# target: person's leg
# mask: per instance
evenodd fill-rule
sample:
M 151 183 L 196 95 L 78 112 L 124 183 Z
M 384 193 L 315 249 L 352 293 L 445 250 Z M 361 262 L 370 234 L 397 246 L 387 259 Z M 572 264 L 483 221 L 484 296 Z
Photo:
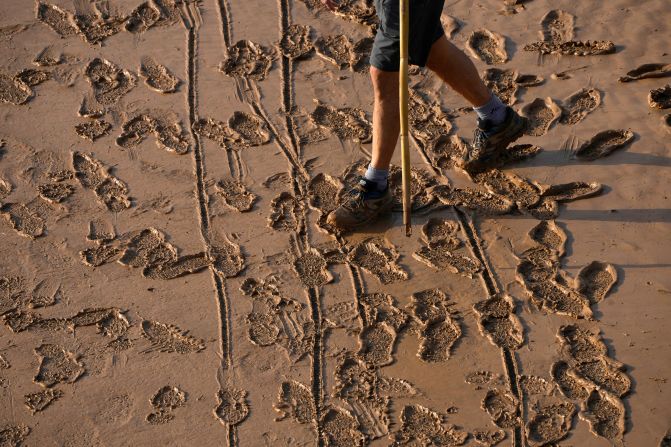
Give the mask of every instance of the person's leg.
M 371 66 L 370 71 L 374 96 L 372 152 L 371 166 L 376 169 L 388 170 L 398 139 L 400 131 L 399 100 L 399 73 L 386 71 Z
M 469 57 L 462 51 L 454 45 L 443 34 L 432 46 L 427 61 L 426 66 L 433 71 L 446 83 L 475 107 L 480 107 L 488 103 L 493 96 L 480 77 L 475 66 Z

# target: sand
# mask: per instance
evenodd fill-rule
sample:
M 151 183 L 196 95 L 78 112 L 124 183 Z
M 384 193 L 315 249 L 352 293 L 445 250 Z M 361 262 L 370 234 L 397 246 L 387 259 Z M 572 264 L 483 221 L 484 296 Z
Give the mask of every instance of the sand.
M 317 0 L 87 1 L 54 0 L 50 3 L 4 2 L 0 19 L 0 247 L 0 444 L 90 446 L 142 445 L 337 446 L 372 445 L 659 446 L 671 428 L 671 351 L 667 328 L 671 313 L 669 175 L 671 148 L 668 109 L 671 10 L 665 0 L 448 2 L 443 15 L 456 44 L 472 53 L 479 72 L 514 107 L 528 114 L 535 125 L 510 154 L 472 177 L 457 168 L 476 120 L 467 103 L 425 70 L 412 71 L 413 237 L 405 238 L 399 201 L 389 217 L 357 233 L 334 234 L 325 219 L 370 157 L 372 98 L 366 63 L 375 21 L 370 1 L 344 1 L 338 14 L 321 9 Z

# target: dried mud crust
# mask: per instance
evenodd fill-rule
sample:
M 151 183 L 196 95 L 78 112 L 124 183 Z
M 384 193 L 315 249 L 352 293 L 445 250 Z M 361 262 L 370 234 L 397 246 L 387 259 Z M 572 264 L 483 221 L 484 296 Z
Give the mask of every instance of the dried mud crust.
M 145 80 L 145 84 L 152 89 L 161 93 L 172 93 L 176 91 L 180 81 L 168 68 L 149 57 L 146 57 L 142 59 L 139 72 Z
M 598 90 L 591 88 L 584 88 L 575 93 L 562 102 L 562 113 L 560 121 L 561 124 L 574 125 L 581 121 L 590 113 L 597 109 L 601 102 L 601 95 Z
M 110 211 L 119 212 L 130 207 L 131 203 L 128 197 L 128 190 L 125 184 L 109 173 L 108 169 L 104 167 L 102 163 L 89 155 L 77 152 L 74 152 L 72 156 L 73 169 L 77 178 L 83 187 L 94 191 L 99 201 L 105 204 Z
M 545 16 L 541 20 L 541 37 L 544 42 L 555 43 L 559 43 L 571 41 L 574 37 L 575 20 L 575 16 L 563 10 L 554 9 L 547 12 Z
M 278 44 L 280 52 L 286 57 L 293 59 L 305 58 L 313 49 L 314 45 L 312 40 L 310 37 L 311 31 L 311 27 L 304 25 L 292 24 L 283 32 L 282 37 Z
M 260 45 L 248 40 L 241 40 L 229 48 L 227 57 L 220 66 L 220 70 L 225 74 L 229 76 L 245 78 L 260 81 L 266 77 L 272 67 L 272 63 L 275 56 L 271 51 Z
M 473 32 L 469 37 L 467 41 L 467 47 L 473 56 L 481 60 L 489 65 L 493 65 L 505 63 L 508 59 L 508 54 L 505 47 L 505 38 L 502 36 L 486 29 L 482 29 Z
M 95 119 L 75 125 L 75 132 L 81 137 L 90 141 L 94 141 L 108 134 L 112 127 L 112 125 L 106 121 L 99 119 Z
M 533 416 L 526 426 L 526 431 L 527 439 L 532 447 L 548 445 L 562 440 L 569 434 L 576 411 L 575 404 L 568 402 L 547 405 L 539 407 Z
M 8 103 L 16 105 L 21 105 L 26 103 L 33 96 L 33 92 L 29 85 L 19 78 L 17 77 L 11 77 L 3 73 L 0 73 L 0 102 Z
M 247 391 L 234 388 L 220 389 L 217 394 L 218 404 L 214 411 L 216 416 L 223 422 L 227 424 L 234 425 L 240 424 L 242 422 L 246 419 L 249 413 L 249 406 L 246 399 Z
M 110 61 L 100 58 L 95 58 L 86 66 L 85 73 L 86 77 L 92 87 L 95 98 L 100 104 L 109 106 L 115 104 L 127 93 L 135 87 L 136 79 L 129 71 L 121 69 Z
M 459 446 L 464 445 L 468 437 L 468 433 L 458 430 L 454 425 L 448 425 L 444 423 L 445 416 L 438 413 L 430 409 L 417 404 L 405 405 L 402 410 L 399 418 L 401 422 L 401 426 L 399 430 L 393 433 L 390 437 L 393 441 L 392 446 L 420 445 L 445 446 Z
M 545 99 L 538 98 L 526 105 L 521 110 L 521 114 L 529 120 L 529 122 L 526 133 L 531 136 L 540 136 L 545 135 L 552 126 L 560 117 L 562 113 L 561 109 L 558 104 L 549 97 Z
M 619 129 L 617 130 L 606 130 L 597 134 L 577 149 L 575 153 L 576 158 L 590 161 L 605 157 L 616 150 L 626 147 L 634 140 L 635 134 L 629 130 Z
M 646 63 L 628 72 L 623 76 L 619 78 L 619 82 L 631 82 L 643 79 L 652 78 L 658 78 L 671 76 L 671 64 L 657 63 Z
M 318 104 L 314 111 L 310 115 L 314 124 L 330 129 L 334 133 L 342 140 L 352 140 L 356 142 L 366 143 L 371 141 L 372 137 L 372 124 L 368 120 L 364 111 L 356 108 L 348 107 L 338 109 L 328 105 Z
M 388 284 L 399 281 L 404 281 L 408 279 L 409 275 L 401 266 L 397 264 L 399 254 L 394 246 L 383 239 L 375 238 L 370 238 L 359 243 L 350 250 L 348 257 L 349 262 L 360 267 L 374 276 L 383 284 Z
M 171 353 L 173 352 L 183 354 L 194 352 L 199 352 L 205 349 L 204 340 L 189 336 L 188 331 L 184 331 L 176 326 L 148 320 L 144 320 L 141 324 L 141 332 L 142 336 L 151 342 L 151 346 L 146 352 L 155 350 L 160 352 Z
M 164 424 L 173 420 L 175 416 L 173 411 L 178 408 L 185 406 L 187 401 L 187 396 L 185 392 L 177 387 L 166 385 L 157 391 L 154 396 L 150 399 L 150 403 L 154 410 L 155 411 L 146 416 L 146 422 L 152 425 Z
M 660 109 L 666 109 L 671 108 L 671 84 L 668 84 L 662 88 L 651 90 L 648 96 L 648 102 L 650 107 Z
M 258 196 L 247 190 L 246 186 L 240 181 L 228 179 L 218 181 L 215 185 L 218 193 L 229 207 L 240 212 L 246 212 L 250 211 L 257 200 Z
M 559 54 L 564 55 L 587 56 L 602 55 L 611 54 L 616 52 L 616 45 L 611 41 L 575 41 L 571 40 L 566 42 L 534 42 L 524 46 L 524 51 L 537 52 L 544 54 Z
M 33 415 L 44 410 L 53 403 L 62 397 L 64 393 L 60 389 L 48 389 L 24 395 L 24 405 L 30 410 Z
M 450 308 L 454 304 L 449 302 L 446 294 L 438 289 L 428 289 L 414 294 L 413 293 L 411 306 L 417 326 L 416 330 L 420 339 L 420 345 L 417 355 L 422 361 L 431 363 L 448 361 L 452 348 L 457 341 L 462 336 L 462 332 L 458 314 Z

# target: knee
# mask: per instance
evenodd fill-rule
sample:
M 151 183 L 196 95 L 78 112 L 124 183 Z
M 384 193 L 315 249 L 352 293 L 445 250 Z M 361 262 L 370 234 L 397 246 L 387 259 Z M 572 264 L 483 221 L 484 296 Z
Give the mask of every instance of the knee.
M 376 101 L 379 100 L 389 99 L 391 95 L 396 95 L 398 92 L 398 72 L 383 71 L 371 65 L 370 70 L 370 74 Z

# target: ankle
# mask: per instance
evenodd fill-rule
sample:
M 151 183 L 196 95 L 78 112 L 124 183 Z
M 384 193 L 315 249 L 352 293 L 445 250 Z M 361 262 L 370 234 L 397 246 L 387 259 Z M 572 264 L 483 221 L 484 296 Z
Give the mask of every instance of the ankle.
M 369 181 L 375 183 L 377 189 L 381 191 L 386 190 L 388 182 L 389 170 L 387 169 L 380 169 L 373 167 L 371 163 L 367 169 L 365 175 L 364 173 L 364 178 Z

